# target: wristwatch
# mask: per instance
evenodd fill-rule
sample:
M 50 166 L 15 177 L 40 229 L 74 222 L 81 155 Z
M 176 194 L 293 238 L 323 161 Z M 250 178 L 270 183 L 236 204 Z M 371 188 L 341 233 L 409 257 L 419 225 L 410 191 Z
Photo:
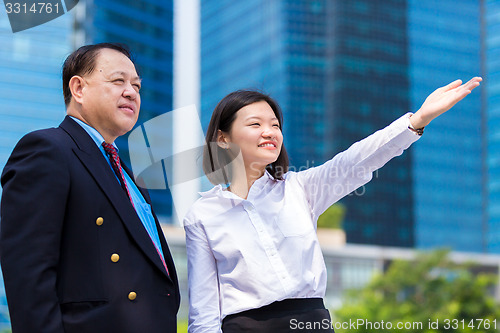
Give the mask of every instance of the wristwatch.
M 409 124 L 408 129 L 409 129 L 415 133 L 420 136 L 423 134 L 424 130 L 425 127 L 419 128 L 418 129 L 414 128 L 410 121 L 409 120 Z

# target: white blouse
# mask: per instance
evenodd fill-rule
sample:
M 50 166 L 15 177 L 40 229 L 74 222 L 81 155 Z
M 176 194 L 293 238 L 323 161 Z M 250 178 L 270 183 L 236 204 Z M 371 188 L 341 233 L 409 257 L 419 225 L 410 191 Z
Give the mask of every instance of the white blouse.
M 189 332 L 221 332 L 221 321 L 228 315 L 264 306 L 287 298 L 321 298 L 325 296 L 327 278 L 325 264 L 315 230 L 318 217 L 335 202 L 371 180 L 373 172 L 394 157 L 399 155 L 420 137 L 409 129 L 409 113 L 385 128 L 354 144 L 348 149 L 322 165 L 299 172 L 287 172 L 282 180 L 275 180 L 267 173 L 253 183 L 245 200 L 226 190 L 220 184 L 209 191 L 201 193 L 202 197 L 193 205 L 184 220 L 188 261 L 188 274 L 190 303 L 189 316 Z

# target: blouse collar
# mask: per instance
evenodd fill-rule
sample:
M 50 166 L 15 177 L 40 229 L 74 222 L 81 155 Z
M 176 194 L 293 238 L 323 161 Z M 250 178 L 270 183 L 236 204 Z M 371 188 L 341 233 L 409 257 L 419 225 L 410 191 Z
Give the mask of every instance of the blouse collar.
M 207 191 L 203 192 L 199 192 L 200 195 L 205 198 L 217 197 L 224 198 L 233 199 L 238 198 L 244 200 L 226 189 L 228 188 L 219 184 Z M 249 196 L 258 194 L 264 187 L 269 181 L 276 181 L 269 172 L 265 169 L 265 173 L 253 183 L 249 191 Z

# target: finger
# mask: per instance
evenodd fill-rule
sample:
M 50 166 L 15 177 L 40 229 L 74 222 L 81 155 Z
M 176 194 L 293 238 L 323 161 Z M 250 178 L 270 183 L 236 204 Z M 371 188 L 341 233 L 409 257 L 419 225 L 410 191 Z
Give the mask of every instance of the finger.
M 458 79 L 441 88 L 442 89 L 445 91 L 448 91 L 454 89 L 458 87 L 462 84 L 462 80 Z
M 478 86 L 479 86 L 482 79 L 481 77 L 474 77 L 465 84 L 464 83 L 464 88 L 469 89 L 467 90 L 472 90 Z
M 473 89 L 474 89 L 479 86 L 482 79 L 481 77 L 474 77 L 466 83 L 459 87 L 455 90 L 457 94 L 461 96 L 460 99 L 471 93 Z

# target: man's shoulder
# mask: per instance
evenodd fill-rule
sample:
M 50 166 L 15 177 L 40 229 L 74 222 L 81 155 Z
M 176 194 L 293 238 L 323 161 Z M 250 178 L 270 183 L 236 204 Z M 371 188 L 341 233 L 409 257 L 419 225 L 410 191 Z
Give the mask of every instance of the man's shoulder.
M 20 139 L 15 149 L 25 148 L 27 147 L 43 145 L 58 146 L 60 147 L 65 145 L 69 137 L 65 131 L 60 128 L 47 128 L 33 131 L 26 134 Z
M 11 153 L 6 165 L 12 165 L 26 161 L 30 163 L 35 163 L 35 161 L 56 160 L 63 159 L 70 155 L 75 146 L 76 146 L 71 137 L 66 131 L 59 127 L 40 129 L 25 134 L 16 144 Z
M 50 128 L 32 131 L 26 134 L 18 141 L 11 154 L 2 172 L 2 185 L 19 170 L 43 168 L 50 165 L 51 170 L 63 168 L 65 164 L 70 151 L 68 143 L 62 130 L 58 128 Z
M 64 131 L 59 127 L 50 127 L 52 128 L 47 128 L 35 130 L 30 132 L 24 135 L 26 136 L 23 137 L 33 138 L 37 138 L 51 140 L 52 138 L 56 138 L 64 133 Z
M 57 146 L 62 146 L 66 145 L 72 141 L 71 134 L 69 133 L 67 128 L 63 128 L 63 124 L 73 121 L 67 118 L 57 127 L 54 127 L 35 130 L 28 133 L 23 136 L 19 141 L 18 145 L 27 142 L 32 143 L 36 143 L 53 144 Z

